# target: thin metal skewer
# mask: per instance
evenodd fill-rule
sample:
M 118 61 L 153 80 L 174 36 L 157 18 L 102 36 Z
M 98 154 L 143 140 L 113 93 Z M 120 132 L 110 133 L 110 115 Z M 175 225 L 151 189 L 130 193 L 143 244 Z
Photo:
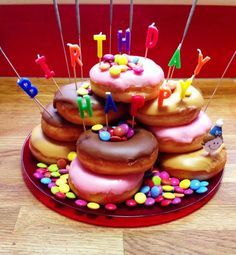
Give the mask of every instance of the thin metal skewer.
M 130 40 L 129 45 L 130 43 L 129 48 L 129 55 L 131 51 L 131 45 L 132 33 L 133 19 L 133 0 L 130 0 L 130 18 L 129 22 L 130 36 Z
M 112 31 L 113 15 L 113 0 L 110 0 L 110 10 L 109 15 L 110 13 L 109 18 L 109 52 L 111 55 L 112 43 Z

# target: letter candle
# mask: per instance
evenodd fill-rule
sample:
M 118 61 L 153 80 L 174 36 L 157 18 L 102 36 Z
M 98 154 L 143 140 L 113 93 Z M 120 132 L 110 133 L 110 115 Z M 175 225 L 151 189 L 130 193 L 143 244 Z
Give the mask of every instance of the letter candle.
M 90 96 L 88 95 L 84 95 L 83 98 L 79 96 L 77 98 L 77 102 L 80 115 L 80 116 L 82 120 L 84 131 L 86 131 L 86 127 L 84 121 L 85 116 L 84 111 L 86 110 L 87 112 L 89 117 L 92 117 L 93 115 L 91 102 L 90 100 Z M 85 99 L 85 104 L 83 104 L 83 99 Z
M 102 33 L 101 31 L 98 35 L 94 35 L 93 38 L 96 42 L 97 40 L 97 57 L 99 58 L 99 62 L 101 65 L 101 59 L 103 55 L 103 41 L 106 40 L 106 35 L 102 34 Z
M 47 112 L 50 117 L 53 117 L 50 113 L 42 104 L 36 97 L 37 93 L 38 95 L 38 90 L 36 86 L 32 85 L 29 79 L 25 78 L 21 78 L 19 74 L 1 47 L 0 46 L 0 50 L 7 61 L 8 63 L 11 67 L 15 73 L 18 78 L 17 84 L 21 87 L 24 92 L 32 98 L 39 108 L 41 111 L 41 108 Z
M 72 44 L 68 43 L 67 46 L 69 46 L 69 49 L 71 61 L 71 65 L 73 69 L 74 75 L 74 79 L 76 90 L 78 89 L 77 85 L 76 76 L 76 63 L 78 63 L 80 67 L 84 65 L 83 64 L 81 60 L 80 59 L 81 52 L 80 47 L 76 44 Z
M 153 23 L 148 27 L 146 40 L 145 47 L 146 47 L 145 54 L 145 59 L 147 58 L 148 50 L 149 48 L 153 48 L 157 44 L 159 32 L 155 25 L 155 23 Z
M 132 128 L 134 127 L 135 117 L 137 114 L 137 110 L 140 108 L 144 106 L 145 100 L 143 96 L 139 95 L 133 95 L 131 99 L 131 107 L 132 123 Z
M 130 29 L 128 28 L 127 30 L 126 28 L 125 37 L 123 37 L 123 31 L 121 30 L 118 31 L 118 51 L 121 55 L 122 51 L 124 45 L 125 51 L 130 52 Z
M 158 108 L 162 107 L 163 105 L 163 103 L 164 99 L 169 98 L 172 93 L 171 94 L 171 89 L 164 84 L 160 87 L 159 91 L 158 100 Z
M 40 65 L 41 69 L 43 70 L 45 74 L 45 78 L 48 79 L 50 79 L 51 78 L 61 94 L 62 96 L 62 93 L 57 83 L 53 77 L 55 76 L 55 75 L 54 71 L 50 71 L 50 70 L 46 62 L 46 60 L 45 56 L 40 56 L 38 53 L 37 58 L 35 61 L 35 63 Z
M 114 112 L 118 112 L 117 106 L 116 105 L 112 97 L 111 92 L 106 92 L 106 100 L 104 109 L 106 121 L 106 125 L 107 127 L 109 126 L 108 123 L 108 114 L 110 110 L 113 110 Z

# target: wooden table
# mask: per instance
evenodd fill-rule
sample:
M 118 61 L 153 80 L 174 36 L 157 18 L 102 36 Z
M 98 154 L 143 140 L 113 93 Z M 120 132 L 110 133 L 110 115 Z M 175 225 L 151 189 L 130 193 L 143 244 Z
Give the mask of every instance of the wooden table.
M 27 188 L 22 178 L 21 171 L 21 148 L 26 137 L 34 126 L 40 122 L 40 115 L 37 106 L 23 92 L 16 84 L 16 78 L 0 78 L 0 165 L 0 254 L 87 254 L 112 254 L 116 255 L 125 254 L 230 254 L 236 254 L 236 159 L 235 155 L 236 149 L 236 80 L 224 80 L 211 103 L 207 111 L 213 122 L 218 118 L 224 118 L 225 123 L 223 129 L 224 138 L 228 153 L 228 158 L 221 187 L 212 200 L 199 210 L 186 217 L 167 224 L 142 228 L 131 229 L 97 227 L 74 221 L 64 217 L 47 208 L 36 199 Z M 31 79 L 32 83 L 36 85 L 40 91 L 38 98 L 44 105 L 52 100 L 55 89 L 51 81 L 43 79 Z M 195 85 L 200 86 L 206 100 L 214 89 L 217 80 L 196 80 Z M 58 79 L 59 84 L 63 84 L 66 80 Z

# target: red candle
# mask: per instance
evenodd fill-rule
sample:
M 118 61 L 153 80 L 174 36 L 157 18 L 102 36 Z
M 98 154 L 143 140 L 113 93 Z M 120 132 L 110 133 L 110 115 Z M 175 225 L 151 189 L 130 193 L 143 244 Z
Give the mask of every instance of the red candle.
M 163 100 L 169 97 L 171 97 L 169 96 L 173 93 L 171 93 L 171 89 L 169 87 L 165 86 L 161 86 L 159 91 L 158 100 L 158 107 L 162 107 L 163 103 Z

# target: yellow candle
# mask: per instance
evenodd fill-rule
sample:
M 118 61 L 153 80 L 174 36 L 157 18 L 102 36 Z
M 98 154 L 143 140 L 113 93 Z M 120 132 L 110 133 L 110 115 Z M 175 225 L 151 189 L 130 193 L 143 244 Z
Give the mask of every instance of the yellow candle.
M 185 96 L 187 90 L 192 83 L 192 78 L 187 79 L 186 81 L 180 80 L 181 91 L 180 94 L 181 99 L 183 99 Z
M 105 35 L 101 33 L 97 35 L 92 36 L 94 37 L 93 38 L 96 42 L 97 40 L 97 56 L 100 60 L 102 58 L 103 54 L 103 41 L 106 40 L 106 35 Z

